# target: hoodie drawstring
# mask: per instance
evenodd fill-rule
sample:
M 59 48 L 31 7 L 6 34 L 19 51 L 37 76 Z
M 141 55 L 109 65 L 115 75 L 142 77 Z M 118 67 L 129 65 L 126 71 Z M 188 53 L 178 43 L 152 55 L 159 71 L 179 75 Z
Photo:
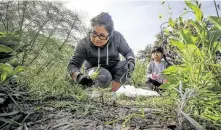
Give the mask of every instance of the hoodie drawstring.
M 109 48 L 108 50 L 109 44 L 107 44 L 107 50 L 106 61 L 106 65 L 108 65 L 108 61 L 109 63 L 108 59 L 109 61 L 109 51 L 108 53 Z
M 98 67 L 100 63 L 100 48 L 98 48 Z
M 109 63 L 109 44 L 107 44 L 107 50 L 106 61 L 106 65 L 110 64 Z M 98 48 L 98 67 L 100 63 L 100 48 Z

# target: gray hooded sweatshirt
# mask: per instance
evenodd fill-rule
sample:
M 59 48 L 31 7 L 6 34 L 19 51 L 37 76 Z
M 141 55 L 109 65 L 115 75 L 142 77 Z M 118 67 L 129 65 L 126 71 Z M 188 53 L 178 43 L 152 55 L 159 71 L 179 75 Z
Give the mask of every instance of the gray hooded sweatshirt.
M 164 70 L 169 66 L 167 62 L 165 60 L 161 60 L 161 62 L 162 63 L 158 64 L 153 61 L 150 62 L 148 67 L 147 70 L 147 78 L 150 78 L 152 73 L 158 74 L 159 76 L 159 78 L 155 80 L 158 81 L 160 83 L 162 83 L 164 78 L 163 77 L 162 73 L 163 71 Z
M 126 60 L 130 59 L 135 60 L 135 58 L 134 54 L 132 50 L 128 45 L 128 44 L 120 32 L 114 31 L 108 42 L 102 47 L 97 47 L 91 42 L 90 37 L 89 35 L 82 39 L 77 45 L 75 49 L 74 54 L 68 65 L 68 70 L 71 75 L 74 72 L 80 72 L 80 69 L 84 61 L 85 63 L 85 60 L 87 64 L 87 62 L 92 66 L 90 67 L 95 67 L 99 65 L 100 63 L 101 67 L 107 68 L 111 68 L 115 66 L 120 60 L 120 58 L 119 54 L 123 55 L 126 59 Z

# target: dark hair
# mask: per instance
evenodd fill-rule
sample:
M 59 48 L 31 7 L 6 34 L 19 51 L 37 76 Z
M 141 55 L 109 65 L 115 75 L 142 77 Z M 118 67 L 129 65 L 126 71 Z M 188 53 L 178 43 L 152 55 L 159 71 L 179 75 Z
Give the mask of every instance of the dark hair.
M 173 65 L 169 62 L 168 61 L 165 54 L 164 55 L 164 51 L 163 47 L 159 46 L 154 46 L 151 51 L 151 53 L 158 52 L 160 52 L 162 54 L 162 58 L 169 64 L 166 66 L 170 66 Z
M 108 13 L 103 12 L 93 18 L 91 20 L 91 25 L 92 27 L 97 26 L 104 26 L 104 27 L 108 32 L 109 34 L 113 34 L 112 33 L 114 29 L 114 24 L 112 18 Z
M 164 53 L 164 49 L 163 48 L 159 46 L 160 47 L 156 46 L 152 48 L 151 53 L 158 52 L 159 52 L 163 54 Z

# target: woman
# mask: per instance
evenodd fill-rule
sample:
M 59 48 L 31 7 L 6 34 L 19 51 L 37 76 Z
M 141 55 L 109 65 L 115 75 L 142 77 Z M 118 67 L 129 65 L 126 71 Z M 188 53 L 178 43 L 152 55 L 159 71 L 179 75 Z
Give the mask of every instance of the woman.
M 126 82 L 126 78 L 128 71 L 133 72 L 135 65 L 135 57 L 133 52 L 124 38 L 120 33 L 114 30 L 114 25 L 111 16 L 107 13 L 104 12 L 91 19 L 91 30 L 87 36 L 80 41 L 77 45 L 73 56 L 69 63 L 68 68 L 70 74 L 72 78 L 80 84 L 84 85 L 89 86 L 95 83 L 100 87 L 105 87 L 110 85 L 111 83 L 113 91 L 117 91 L 120 87 L 122 83 Z M 91 71 L 95 71 L 98 66 L 100 66 L 100 72 L 96 81 L 93 81 L 88 75 Z M 85 65 L 86 74 L 83 74 L 79 71 L 84 61 Z M 119 54 L 120 54 L 126 59 L 121 62 Z

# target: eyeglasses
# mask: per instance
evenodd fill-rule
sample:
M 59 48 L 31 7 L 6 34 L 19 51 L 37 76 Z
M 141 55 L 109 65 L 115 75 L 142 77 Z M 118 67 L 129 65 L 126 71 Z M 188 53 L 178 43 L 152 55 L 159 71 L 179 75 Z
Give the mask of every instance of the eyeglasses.
M 155 51 L 157 52 L 152 52 L 152 54 L 161 54 L 161 52 L 159 52 Z
M 100 40 L 107 40 L 109 36 L 109 34 L 107 37 L 103 35 L 98 35 L 94 32 L 90 32 L 90 36 L 92 36 L 94 38 L 99 37 Z

